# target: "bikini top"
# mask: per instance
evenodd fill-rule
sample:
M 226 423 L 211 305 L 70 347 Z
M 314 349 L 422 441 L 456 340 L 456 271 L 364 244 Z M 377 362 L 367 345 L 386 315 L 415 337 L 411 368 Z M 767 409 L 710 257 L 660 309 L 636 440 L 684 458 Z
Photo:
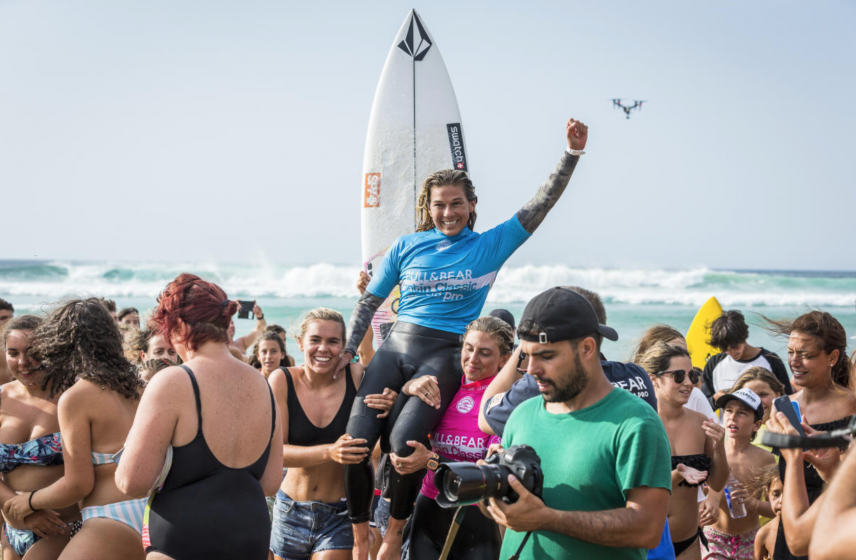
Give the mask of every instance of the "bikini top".
M 20 444 L 6 444 L 0 443 L 0 473 L 7 473 L 22 465 L 28 465 L 51 466 L 63 464 L 61 434 L 56 432 Z
M 709 471 L 712 464 L 711 458 L 704 454 L 696 454 L 694 455 L 671 456 L 671 460 L 672 470 L 676 469 L 679 463 L 689 467 L 701 471 Z M 682 479 L 678 486 L 695 487 L 699 486 L 699 484 L 691 484 Z
M 97 465 L 110 464 L 114 462 L 113 457 L 115 453 L 103 453 L 91 452 L 91 459 L 93 465 Z
M 308 446 L 333 443 L 346 432 L 354 400 L 357 394 L 357 390 L 348 363 L 345 374 L 346 391 L 340 407 L 333 419 L 328 425 L 321 427 L 315 426 L 308 418 L 298 398 L 292 376 L 287 367 L 282 367 L 288 384 L 288 394 L 287 398 L 289 425 L 288 443 L 292 445 Z

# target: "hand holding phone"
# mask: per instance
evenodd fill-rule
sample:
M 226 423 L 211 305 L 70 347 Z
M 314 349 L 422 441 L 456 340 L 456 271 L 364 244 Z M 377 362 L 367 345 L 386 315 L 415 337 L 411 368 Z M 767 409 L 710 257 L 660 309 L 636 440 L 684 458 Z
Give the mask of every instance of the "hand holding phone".
M 253 313 L 253 309 L 255 305 L 255 301 L 251 300 L 250 301 L 244 300 L 239 300 L 240 308 L 239 307 L 238 318 L 241 319 L 248 319 L 250 314 Z
M 790 400 L 786 395 L 775 399 L 773 404 L 776 411 L 784 413 L 790 423 L 797 431 L 801 437 L 805 437 L 806 435 L 801 423 L 801 418 L 798 403 Z

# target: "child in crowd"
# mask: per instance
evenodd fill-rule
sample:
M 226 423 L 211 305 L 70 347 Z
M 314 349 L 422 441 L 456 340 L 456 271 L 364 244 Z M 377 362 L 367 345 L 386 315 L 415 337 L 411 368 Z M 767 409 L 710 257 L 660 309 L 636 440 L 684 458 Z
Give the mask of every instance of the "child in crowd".
M 782 503 L 783 485 L 776 465 L 769 465 L 758 472 L 754 486 L 757 494 L 763 493 L 766 498 L 770 503 L 775 516 L 772 521 L 761 528 L 756 535 L 754 550 L 754 560 L 768 560 L 772 558 L 779 526 Z
M 721 350 L 720 354 L 713 355 L 705 365 L 702 377 L 702 390 L 713 405 L 719 397 L 733 388 L 734 384 L 742 373 L 753 366 L 759 366 L 771 371 L 784 386 L 786 394 L 792 394 L 793 390 L 784 363 L 778 355 L 761 347 L 754 347 L 747 343 L 749 332 L 743 315 L 739 310 L 724 311 L 721 316 L 712 322 L 710 329 L 710 345 Z
M 752 444 L 764 415 L 764 406 L 759 396 L 747 387 L 724 395 L 716 401 L 716 405 L 723 409 L 722 422 L 726 432 L 725 450 L 732 478 L 737 480 L 730 490 L 730 506 L 723 493 L 714 493 L 720 496 L 720 514 L 716 523 L 703 529 L 708 541 L 708 551 L 704 556 L 704 560 L 752 560 L 756 534 L 760 527 L 759 515 L 774 517 L 770 504 L 752 497 L 746 486 L 752 481 L 754 471 L 776 465 L 774 455 Z M 746 508 L 742 517 L 731 513 L 742 506 Z
M 758 431 L 753 444 L 767 451 L 772 451 L 772 449 L 762 444 L 761 441 L 763 435 L 766 431 L 766 423 L 769 419 L 773 402 L 776 398 L 785 395 L 785 387 L 776 377 L 773 373 L 759 366 L 754 366 L 745 371 L 737 381 L 732 389 L 732 393 L 743 388 L 747 388 L 755 392 L 761 400 L 764 407 L 764 415 L 762 419 L 761 427 Z

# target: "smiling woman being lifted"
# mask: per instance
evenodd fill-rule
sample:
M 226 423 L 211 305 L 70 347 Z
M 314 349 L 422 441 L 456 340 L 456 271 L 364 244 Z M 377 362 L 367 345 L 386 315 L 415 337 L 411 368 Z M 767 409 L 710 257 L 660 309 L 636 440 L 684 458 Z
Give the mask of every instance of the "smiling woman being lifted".
M 483 233 L 474 232 L 477 198 L 473 184 L 464 171 L 443 170 L 431 175 L 423 182 L 417 203 L 417 233 L 400 237 L 387 251 L 371 282 L 355 307 L 348 330 L 349 337 L 338 366 L 339 370 L 352 360 L 376 310 L 397 284 L 401 287 L 397 322 L 371 362 L 353 405 L 347 433 L 353 438 L 365 440 L 370 450 L 382 433 L 392 452 L 404 458 L 414 452 L 406 441 L 423 439 L 433 429 L 460 387 L 460 338 L 467 325 L 479 316 L 489 290 L 504 262 L 531 236 L 564 191 L 587 141 L 587 126 L 571 118 L 566 125 L 567 148 L 557 166 L 532 199 L 507 221 Z M 367 559 L 369 544 L 368 524 L 373 494 L 373 477 L 370 460 L 345 466 L 345 484 L 350 518 L 354 526 L 354 559 Z M 390 480 L 391 500 L 391 517 L 379 558 L 386 560 L 400 557 L 402 528 L 411 511 L 423 476 L 421 471 L 405 475 L 393 472 Z M 399 401 L 388 419 L 378 419 L 363 401 L 366 396 L 387 388 L 397 391 L 409 380 L 428 375 L 437 377 L 442 403 L 438 410 L 415 397 Z

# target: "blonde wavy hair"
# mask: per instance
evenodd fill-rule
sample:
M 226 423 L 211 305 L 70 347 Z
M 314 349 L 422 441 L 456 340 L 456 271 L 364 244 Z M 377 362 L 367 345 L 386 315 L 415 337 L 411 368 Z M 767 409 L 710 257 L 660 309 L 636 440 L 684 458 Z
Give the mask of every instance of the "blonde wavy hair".
M 458 186 L 462 188 L 465 196 L 469 202 L 477 202 L 474 186 L 466 172 L 452 169 L 445 169 L 428 176 L 422 184 L 417 198 L 416 211 L 416 232 L 428 231 L 436 227 L 430 214 L 431 191 L 434 187 L 451 186 Z M 467 226 L 473 231 L 476 220 L 476 213 L 474 209 L 469 215 Z

